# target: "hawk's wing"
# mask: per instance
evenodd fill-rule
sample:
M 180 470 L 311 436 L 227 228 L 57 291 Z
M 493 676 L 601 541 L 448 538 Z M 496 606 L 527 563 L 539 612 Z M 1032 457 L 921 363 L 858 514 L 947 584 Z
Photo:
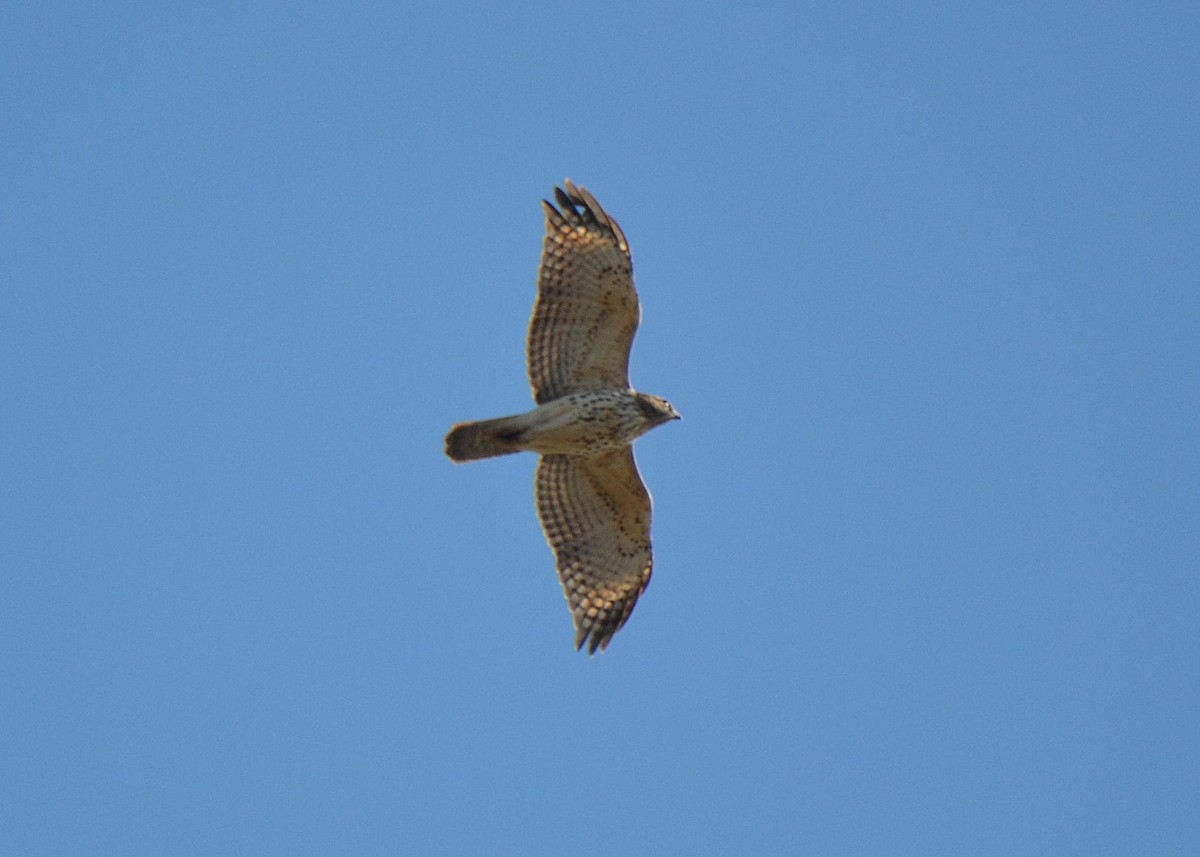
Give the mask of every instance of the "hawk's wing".
M 616 632 L 623 626 L 650 580 L 652 568 L 651 526 L 651 499 L 637 469 L 632 449 L 628 447 L 594 457 L 546 455 L 540 459 L 536 477 L 537 509 L 548 541 L 556 554 L 558 571 L 576 626 L 576 649 L 587 643 L 589 653 L 605 649 Z
M 622 230 L 586 189 L 565 181 L 565 190 L 555 188 L 559 208 L 545 201 L 546 229 L 536 300 L 527 343 L 529 372 L 535 400 L 540 404 L 578 389 L 590 387 L 628 387 L 628 362 L 633 339 L 639 323 L 640 309 L 634 285 L 630 252 Z

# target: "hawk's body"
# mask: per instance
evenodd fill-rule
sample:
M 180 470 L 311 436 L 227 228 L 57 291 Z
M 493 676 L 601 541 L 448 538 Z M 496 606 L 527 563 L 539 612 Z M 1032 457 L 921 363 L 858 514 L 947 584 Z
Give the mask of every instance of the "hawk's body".
M 666 400 L 632 390 L 628 377 L 629 354 L 640 319 L 640 307 L 633 282 L 631 258 L 623 232 L 586 189 L 567 183 L 555 192 L 559 207 L 544 202 L 547 220 L 537 299 L 528 337 L 529 375 L 537 407 L 521 415 L 456 425 L 446 438 L 446 453 L 458 462 L 529 450 L 542 454 L 535 483 L 538 514 L 556 556 L 559 573 L 577 627 L 576 646 L 603 650 L 628 617 L 650 578 L 652 566 L 650 534 L 651 500 L 637 470 L 630 445 L 638 436 L 679 415 Z

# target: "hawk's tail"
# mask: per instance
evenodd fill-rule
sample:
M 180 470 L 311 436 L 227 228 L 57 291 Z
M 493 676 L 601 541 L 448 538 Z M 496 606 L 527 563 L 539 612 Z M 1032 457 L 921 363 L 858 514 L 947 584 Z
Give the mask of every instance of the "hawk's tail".
M 524 431 L 520 417 L 504 417 L 495 419 L 463 423 L 453 426 L 445 440 L 445 453 L 454 461 L 461 462 L 500 456 L 518 452 L 524 449 L 521 443 Z

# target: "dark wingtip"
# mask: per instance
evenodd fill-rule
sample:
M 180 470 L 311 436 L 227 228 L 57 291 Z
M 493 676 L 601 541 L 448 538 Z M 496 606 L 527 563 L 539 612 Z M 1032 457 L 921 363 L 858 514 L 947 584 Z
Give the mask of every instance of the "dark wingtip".
M 554 192 L 563 219 L 572 221 L 576 225 L 594 224 L 611 232 L 623 252 L 629 255 L 629 245 L 623 231 L 617 222 L 600 204 L 587 188 L 575 185 L 568 177 L 564 182 L 562 188 L 555 187 Z
M 602 652 L 606 650 L 608 644 L 611 640 L 611 634 L 605 636 L 599 633 L 599 629 L 584 629 L 582 628 L 577 631 L 575 643 L 575 647 L 576 651 L 581 651 L 586 643 L 587 653 L 591 656 L 595 654 L 598 650 Z
M 554 190 L 559 209 L 565 212 L 568 210 L 576 214 L 576 207 L 580 202 L 577 196 L 568 192 L 574 190 L 574 187 L 567 181 L 568 190 L 566 191 L 556 186 Z
M 575 646 L 576 651 L 582 650 L 586 644 L 588 655 L 594 655 L 597 651 L 604 652 L 607 648 L 620 625 L 616 628 L 598 627 L 586 628 L 579 628 L 576 633 Z

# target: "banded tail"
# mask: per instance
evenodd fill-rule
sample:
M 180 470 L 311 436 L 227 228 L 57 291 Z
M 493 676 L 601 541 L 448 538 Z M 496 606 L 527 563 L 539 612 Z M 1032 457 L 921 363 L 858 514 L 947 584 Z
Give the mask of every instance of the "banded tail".
M 516 416 L 462 423 L 453 426 L 445 440 L 445 452 L 454 462 L 462 462 L 512 454 L 523 450 L 521 443 L 523 432 L 522 417 Z

